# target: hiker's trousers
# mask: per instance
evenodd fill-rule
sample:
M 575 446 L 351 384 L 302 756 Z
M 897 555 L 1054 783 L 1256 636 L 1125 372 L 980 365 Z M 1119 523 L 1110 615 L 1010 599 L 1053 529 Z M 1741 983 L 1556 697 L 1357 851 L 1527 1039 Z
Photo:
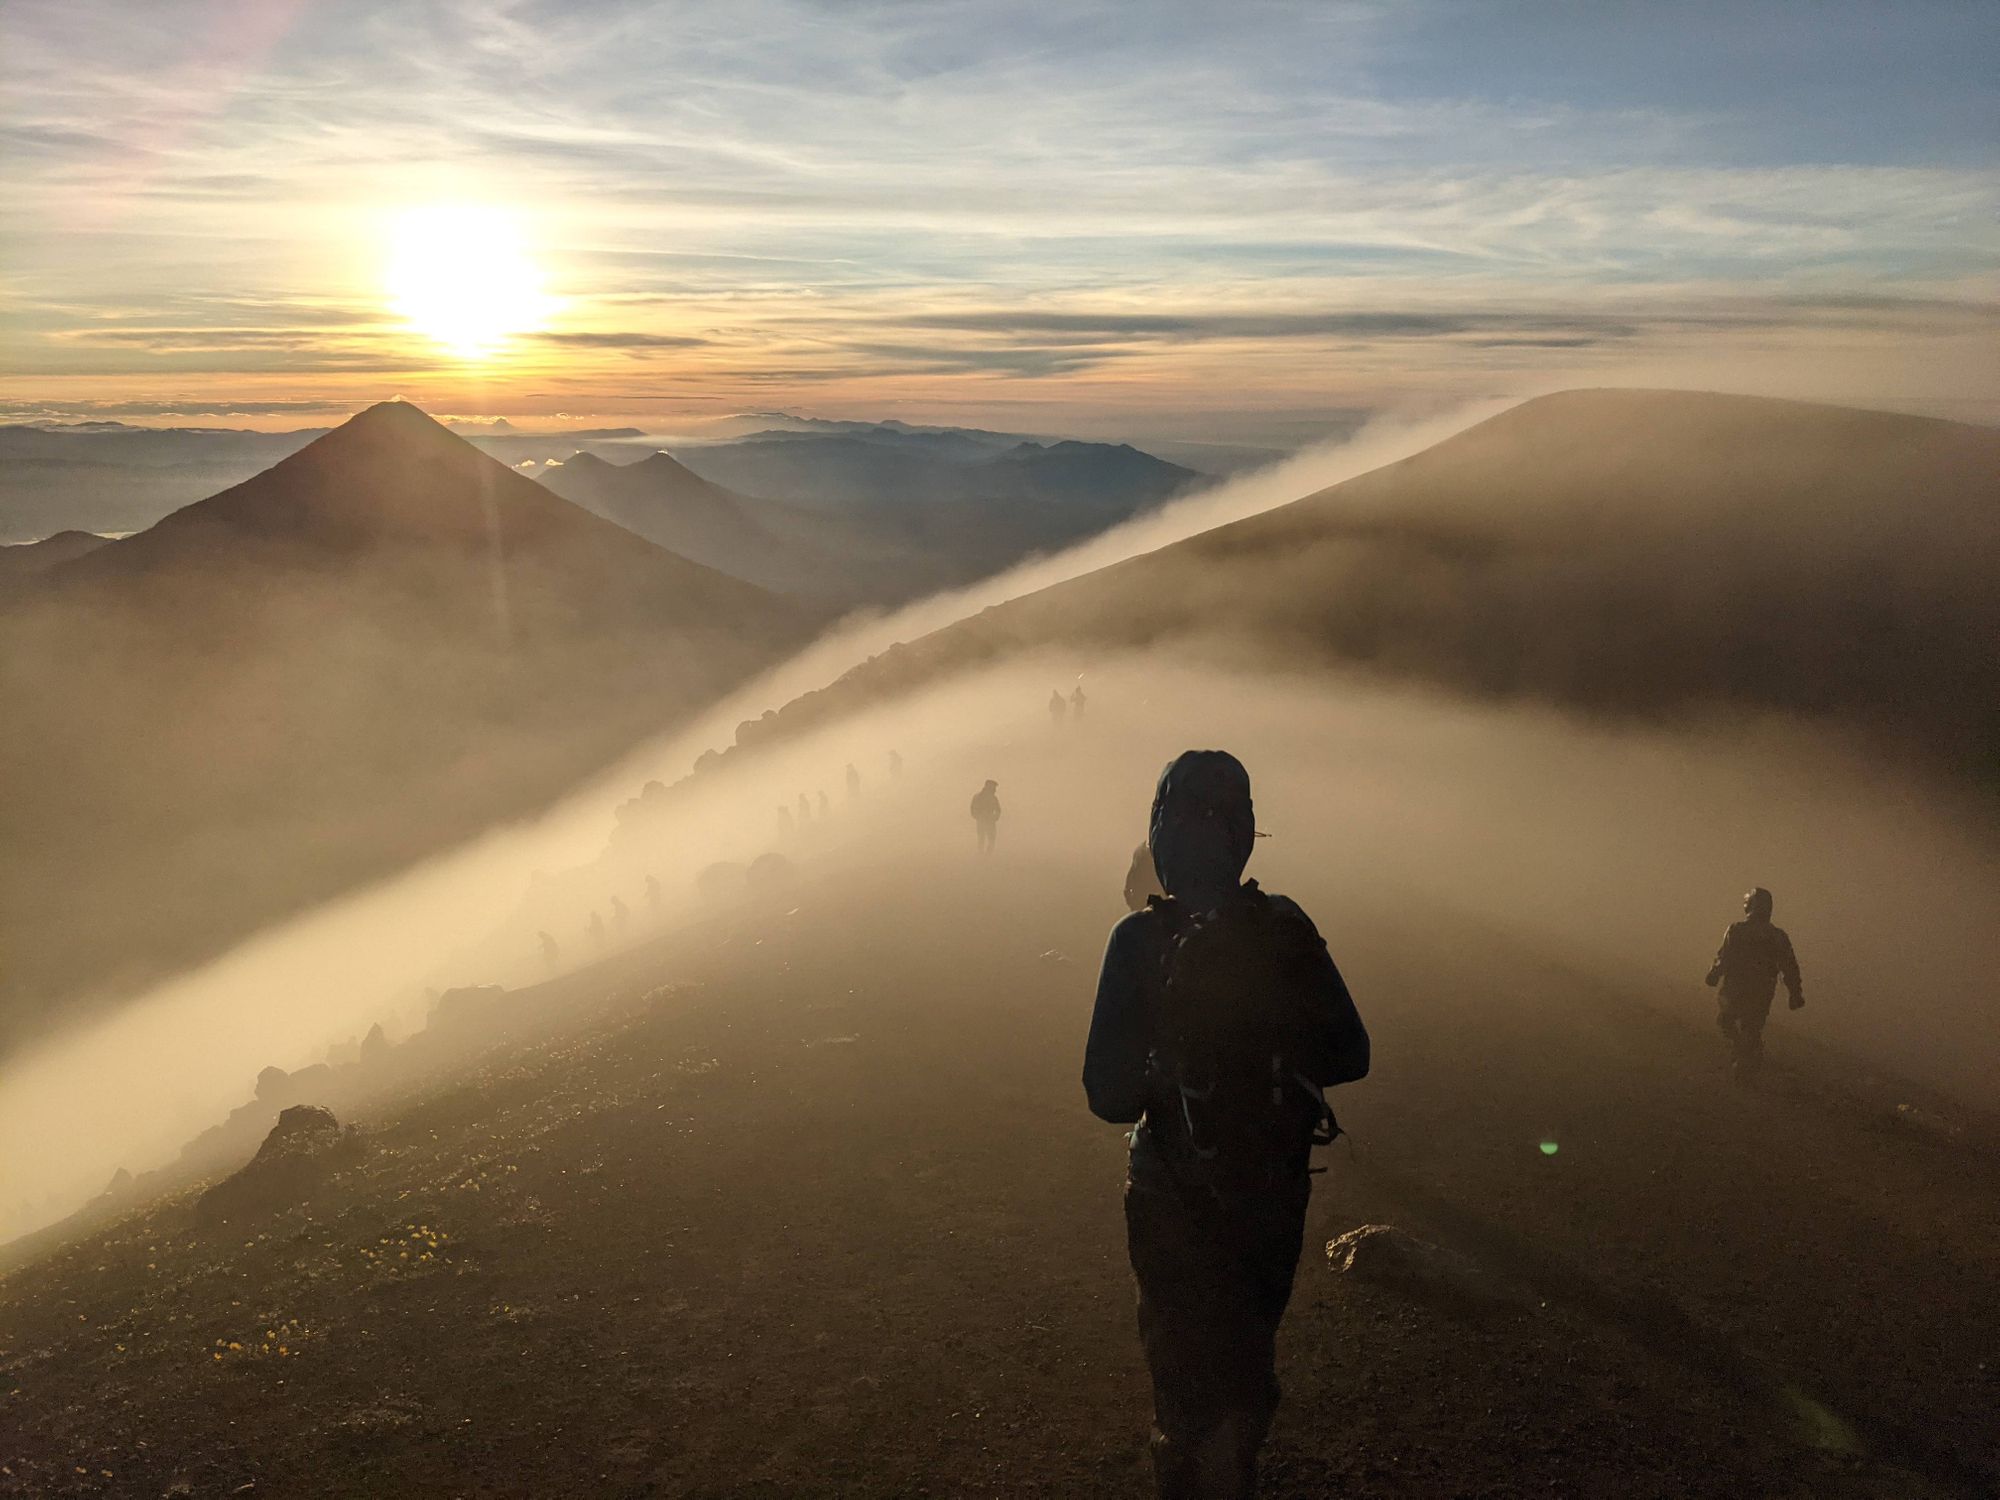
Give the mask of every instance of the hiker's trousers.
M 1153 1460 L 1161 1500 L 1253 1495 L 1258 1454 L 1279 1401 L 1274 1337 L 1290 1297 L 1301 1245 L 1311 1179 L 1302 1174 L 1265 1191 L 1218 1200 L 1211 1194 L 1185 1191 L 1148 1173 L 1128 1181 L 1125 1200 L 1129 1255 L 1137 1287 L 1139 1329 L 1154 1392 Z

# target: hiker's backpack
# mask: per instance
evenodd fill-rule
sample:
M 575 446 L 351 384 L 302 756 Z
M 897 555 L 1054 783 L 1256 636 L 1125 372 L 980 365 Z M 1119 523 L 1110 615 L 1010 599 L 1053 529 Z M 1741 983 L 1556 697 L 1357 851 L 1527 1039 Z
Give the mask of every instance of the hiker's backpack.
M 1265 1186 L 1303 1171 L 1312 1146 L 1330 1143 L 1340 1131 L 1322 1091 L 1305 1070 L 1308 1047 L 1323 1021 L 1314 1011 L 1317 957 L 1324 944 L 1308 920 L 1288 904 L 1276 904 L 1251 881 L 1238 898 L 1209 913 L 1192 913 L 1170 898 L 1154 898 L 1150 904 L 1169 924 L 1149 1068 L 1148 1129 L 1169 1160 L 1198 1183 L 1219 1188 Z

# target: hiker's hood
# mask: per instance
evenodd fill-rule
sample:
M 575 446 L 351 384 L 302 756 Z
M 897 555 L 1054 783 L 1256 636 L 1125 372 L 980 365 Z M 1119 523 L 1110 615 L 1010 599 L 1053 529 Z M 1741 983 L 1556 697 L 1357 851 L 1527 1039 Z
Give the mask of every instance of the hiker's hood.
M 1178 899 L 1191 900 L 1224 895 L 1237 887 L 1254 845 L 1255 823 L 1248 772 L 1232 754 L 1212 749 L 1185 751 L 1165 768 L 1157 786 L 1150 823 L 1150 843 L 1163 890 Z

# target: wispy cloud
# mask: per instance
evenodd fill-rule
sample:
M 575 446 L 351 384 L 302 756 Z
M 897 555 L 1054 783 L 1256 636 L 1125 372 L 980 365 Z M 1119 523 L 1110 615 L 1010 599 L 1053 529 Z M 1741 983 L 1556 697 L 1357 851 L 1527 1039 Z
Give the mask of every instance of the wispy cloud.
M 1699 338 L 1719 360 L 1789 348 L 1796 363 L 1925 388 L 1970 382 L 2000 411 L 2000 370 L 1968 346 L 2000 292 L 2000 8 L 1825 2 L 1813 8 L 1705 8 L 1698 27 L 1637 4 L 1253 3 L 1231 8 L 1163 0 L 1137 25 L 1129 5 L 958 0 L 942 7 L 770 0 L 667 5 L 609 0 L 354 0 L 335 7 L 296 0 L 15 0 L 8 17 L 10 88 L 0 106 L 6 396 L 147 396 L 162 376 L 295 383 L 289 396 L 373 393 L 382 374 L 468 410 L 501 397 L 562 403 L 655 371 L 692 402 L 793 385 L 819 402 L 1017 401 L 1028 384 L 1107 421 L 1219 387 L 1274 410 L 1458 391 L 1684 355 Z M 524 216 L 564 313 L 484 381 L 397 331 L 381 305 L 387 223 L 403 206 L 458 198 L 503 201 Z

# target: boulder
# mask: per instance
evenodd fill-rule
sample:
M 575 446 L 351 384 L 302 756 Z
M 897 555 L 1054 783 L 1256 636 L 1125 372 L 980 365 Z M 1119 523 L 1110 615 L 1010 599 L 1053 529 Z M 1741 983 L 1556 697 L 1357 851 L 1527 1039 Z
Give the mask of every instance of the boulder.
M 436 999 L 429 1014 L 428 1028 L 438 1031 L 449 1031 L 492 1021 L 508 996 L 508 991 L 500 985 L 458 986 L 442 992 Z
M 745 888 L 746 867 L 738 862 L 722 861 L 704 867 L 694 878 L 698 892 L 705 901 L 719 903 L 741 894 Z
M 303 1201 L 317 1186 L 341 1166 L 360 1158 L 360 1134 L 353 1126 L 343 1129 L 330 1111 L 317 1105 L 296 1105 L 283 1110 L 250 1163 L 203 1194 L 196 1204 L 196 1219 L 211 1224 L 262 1216 Z
M 311 1102 L 333 1083 L 332 1069 L 328 1064 L 320 1063 L 289 1073 L 276 1066 L 265 1067 L 258 1075 L 255 1086 L 255 1099 L 261 1104 L 280 1107 L 296 1103 Z
M 758 856 L 749 864 L 744 873 L 744 884 L 751 894 L 764 895 L 785 891 L 796 882 L 797 872 L 793 862 L 777 852 L 768 852 Z

